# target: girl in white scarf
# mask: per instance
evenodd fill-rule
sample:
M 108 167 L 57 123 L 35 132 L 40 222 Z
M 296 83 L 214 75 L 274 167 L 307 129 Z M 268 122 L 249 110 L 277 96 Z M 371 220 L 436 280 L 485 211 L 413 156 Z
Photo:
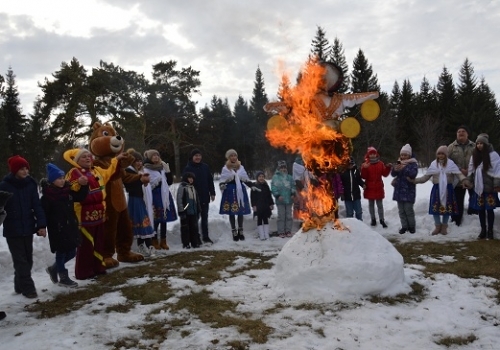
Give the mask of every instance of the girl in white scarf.
M 240 161 L 239 162 L 237 152 L 233 149 L 226 151 L 226 163 L 221 172 L 220 183 L 220 187 L 222 195 L 220 210 L 220 214 L 225 214 L 229 215 L 229 219 L 232 231 L 233 241 L 244 240 L 243 229 L 243 215 L 247 215 L 251 213 L 251 209 L 248 196 L 246 184 L 252 186 L 247 173 Z M 238 229 L 236 229 L 236 215 L 238 220 Z
M 431 191 L 429 207 L 429 214 L 434 216 L 435 228 L 432 232 L 432 235 L 442 234 L 445 235 L 447 234 L 448 223 L 450 215 L 458 213 L 458 208 L 456 199 L 454 194 L 453 185 L 455 181 L 462 181 L 466 179 L 456 164 L 452 160 L 447 157 L 447 146 L 440 146 L 436 152 L 436 159 L 432 162 L 424 176 L 414 179 L 407 178 L 409 182 L 417 183 L 424 183 L 431 178 L 434 185 Z M 463 187 L 469 187 L 468 181 Z
M 478 211 L 480 221 L 481 229 L 478 239 L 493 239 L 494 210 L 499 204 L 499 200 L 497 191 L 500 186 L 500 158 L 498 154 L 491 149 L 489 142 L 489 138 L 487 134 L 480 134 L 477 139 L 469 165 L 468 172 L 468 179 L 474 183 L 474 189 L 469 206 Z

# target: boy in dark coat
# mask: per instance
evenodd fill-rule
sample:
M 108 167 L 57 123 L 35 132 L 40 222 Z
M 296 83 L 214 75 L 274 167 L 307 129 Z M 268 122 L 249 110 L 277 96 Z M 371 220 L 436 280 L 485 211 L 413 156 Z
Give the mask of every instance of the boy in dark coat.
M 7 201 L 12 195 L 11 193 L 3 191 L 0 191 L 0 226 L 2 225 L 5 218 L 6 218 L 7 214 L 4 209 L 5 204 Z M 2 320 L 6 317 L 6 313 L 4 311 L 0 311 L 0 320 Z
M 3 224 L 4 225 L 3 234 L 7 241 L 13 262 L 14 270 L 14 288 L 16 293 L 21 294 L 28 298 L 37 298 L 37 294 L 34 282 L 31 276 L 31 271 L 33 264 L 33 234 L 44 237 L 46 236 L 46 223 L 45 214 L 41 205 L 38 192 L 38 186 L 35 180 L 29 176 L 29 164 L 27 160 L 18 155 L 8 158 L 8 164 L 10 173 L 6 175 L 0 185 L 0 191 L 5 191 L 13 194 L 11 198 L 5 205 L 5 210 L 7 214 Z
M 269 239 L 269 218 L 271 215 L 274 205 L 272 194 L 268 184 L 265 179 L 265 174 L 261 171 L 256 172 L 257 181 L 254 186 L 256 189 L 251 192 L 251 204 L 254 212 L 257 216 L 257 222 L 260 240 L 264 240 Z
M 47 179 L 41 180 L 42 192 L 41 204 L 46 214 L 50 246 L 52 253 L 55 253 L 55 263 L 46 269 L 53 283 L 59 283 L 59 285 L 69 287 L 76 287 L 79 285 L 69 277 L 65 264 L 76 256 L 76 248 L 81 244 L 81 235 L 77 218 L 74 209 L 74 202 L 80 202 L 84 200 L 88 193 L 88 179 L 83 175 L 77 180 L 81 187 L 77 192 L 72 190 L 69 182 L 65 181 L 65 173 L 52 163 L 47 164 Z
M 188 172 L 183 174 L 181 183 L 179 186 L 177 193 L 177 201 L 178 213 L 181 223 L 181 237 L 183 248 L 187 249 L 191 248 L 199 248 L 198 218 L 201 212 L 200 201 L 199 197 L 193 183 L 195 179 L 195 174 Z
M 354 217 L 354 212 L 357 219 L 362 221 L 362 217 L 361 194 L 360 187 L 365 189 L 365 184 L 362 178 L 354 160 L 352 157 L 350 157 L 349 166 L 347 170 L 340 175 L 344 191 L 343 196 L 342 194 L 341 199 L 345 201 L 346 213 L 346 217 L 350 218 Z

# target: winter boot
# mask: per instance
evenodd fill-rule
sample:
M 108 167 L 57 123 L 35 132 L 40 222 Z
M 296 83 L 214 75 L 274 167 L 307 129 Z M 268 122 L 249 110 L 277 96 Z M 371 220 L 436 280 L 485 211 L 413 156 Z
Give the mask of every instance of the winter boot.
M 151 257 L 151 250 L 147 247 L 145 243 L 143 243 L 138 246 L 138 253 L 144 256 L 144 258 L 148 258 Z
M 239 241 L 239 235 L 237 230 L 236 229 L 232 229 L 232 234 L 234 242 L 235 241 Z
M 401 228 L 399 231 L 399 234 L 405 234 L 403 233 L 407 232 L 407 228 L 403 228 L 405 227 Z
M 373 218 L 371 220 L 371 226 L 376 226 L 377 222 L 376 224 L 376 220 L 377 219 Z
M 263 225 L 259 225 L 258 227 L 258 231 L 260 240 L 266 240 L 265 234 L 264 231 L 264 227 Z
M 441 227 L 441 233 L 442 235 L 446 235 L 448 234 L 447 230 L 448 226 L 448 224 L 442 224 Z
M 487 239 L 489 240 L 493 240 L 494 238 L 493 234 L 493 230 L 491 228 L 489 229 L 488 230 L 487 235 Z
M 409 230 L 410 234 L 414 234 L 416 231 L 415 227 L 410 227 Z
M 437 224 L 436 223 L 435 228 L 432 232 L 431 234 L 434 235 L 439 235 L 437 234 L 441 233 L 441 226 L 443 225 L 439 224 Z
M 244 241 L 245 240 L 245 236 L 243 234 L 243 228 L 241 227 L 239 228 L 238 229 L 238 236 L 240 241 Z
M 484 226 L 482 229 L 481 227 L 481 231 L 478 237 L 476 238 L 481 239 L 486 239 L 487 234 L 486 229 Z
M 157 237 L 153 237 L 152 240 L 151 244 L 156 250 L 160 250 L 161 249 L 158 241 Z
M 57 283 L 61 286 L 72 288 L 78 287 L 78 283 L 70 279 L 68 275 L 68 271 L 66 270 L 67 271 L 57 273 L 59 274 L 59 283 Z
M 55 284 L 58 283 L 58 277 L 56 264 L 54 262 L 54 264 L 46 268 L 46 271 L 49 275 L 52 282 L 53 283 Z
M 270 238 L 269 231 L 269 226 L 268 224 L 264 224 L 263 227 L 264 231 L 264 235 L 265 239 L 269 239 Z
M 166 238 L 161 238 L 160 244 L 160 248 L 165 250 L 169 250 L 169 247 L 167 243 Z
M 381 219 L 383 220 L 380 220 L 380 224 L 381 224 L 383 228 L 387 228 L 388 227 L 385 221 L 386 220 Z
M 6 313 L 4 311 L 0 311 L 0 320 L 4 320 L 2 319 L 6 318 Z

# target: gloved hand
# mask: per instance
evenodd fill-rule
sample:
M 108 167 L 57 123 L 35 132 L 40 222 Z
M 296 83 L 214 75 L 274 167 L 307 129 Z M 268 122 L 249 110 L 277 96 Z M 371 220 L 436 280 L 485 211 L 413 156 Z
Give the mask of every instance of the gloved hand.
M 219 186 L 220 190 L 223 191 L 226 189 L 227 185 L 224 183 L 220 183 Z
M 163 168 L 166 173 L 170 173 L 170 169 L 169 164 L 164 162 L 163 160 L 162 162 Z

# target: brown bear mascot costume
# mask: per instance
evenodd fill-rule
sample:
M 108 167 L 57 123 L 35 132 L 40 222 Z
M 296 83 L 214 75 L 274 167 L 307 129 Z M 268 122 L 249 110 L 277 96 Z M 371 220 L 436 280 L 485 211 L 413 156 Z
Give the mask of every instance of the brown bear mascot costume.
M 118 266 L 120 262 L 136 262 L 144 260 L 144 257 L 131 251 L 131 247 L 133 242 L 133 231 L 128 212 L 126 198 L 124 193 L 123 184 L 139 180 L 141 175 L 127 173 L 123 168 L 113 177 L 106 183 L 106 206 L 105 239 L 103 257 L 106 268 L 110 268 Z M 93 126 L 93 130 L 89 144 L 89 150 L 95 158 L 94 165 L 106 169 L 110 166 L 112 158 L 124 151 L 124 140 L 117 133 L 111 124 L 107 123 L 101 124 L 97 122 Z M 131 165 L 134 160 L 131 156 L 127 154 Z M 116 248 L 117 260 L 113 258 Z

